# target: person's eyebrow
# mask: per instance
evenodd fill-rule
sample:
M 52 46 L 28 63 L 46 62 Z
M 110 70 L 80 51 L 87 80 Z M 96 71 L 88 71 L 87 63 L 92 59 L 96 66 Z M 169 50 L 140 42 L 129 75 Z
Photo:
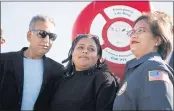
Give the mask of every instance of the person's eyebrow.
M 95 48 L 95 46 L 91 45 L 87 45 L 94 48 Z M 77 44 L 83 46 L 86 44 Z
M 85 45 L 83 44 L 76 44 L 79 45 Z

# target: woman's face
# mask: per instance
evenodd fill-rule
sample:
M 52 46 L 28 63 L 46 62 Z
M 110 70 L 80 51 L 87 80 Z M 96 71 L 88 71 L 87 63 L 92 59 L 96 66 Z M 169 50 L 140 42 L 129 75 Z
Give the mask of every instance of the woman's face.
M 138 59 L 145 55 L 146 54 L 150 53 L 151 52 L 155 52 L 157 50 L 156 47 L 157 46 L 160 44 L 157 44 L 157 40 L 154 38 L 149 25 L 146 20 L 142 19 L 143 20 L 138 21 L 135 25 L 133 29 L 134 30 L 132 35 L 130 37 L 130 46 L 131 50 L 136 57 Z
M 86 70 L 93 66 L 97 63 L 97 61 L 99 58 L 97 48 L 97 46 L 95 42 L 92 38 L 83 38 L 81 39 L 80 39 L 76 45 L 72 54 L 72 60 L 74 64 L 77 71 L 81 71 Z

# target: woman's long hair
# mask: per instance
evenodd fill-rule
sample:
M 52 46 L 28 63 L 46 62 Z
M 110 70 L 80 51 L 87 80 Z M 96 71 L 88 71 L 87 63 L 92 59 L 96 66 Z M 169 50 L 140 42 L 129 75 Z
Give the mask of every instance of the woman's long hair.
M 93 39 L 96 44 L 97 48 L 97 52 L 99 56 L 99 58 L 95 66 L 89 69 L 90 71 L 88 72 L 92 73 L 94 69 L 106 69 L 104 70 L 108 69 L 108 68 L 105 62 L 103 61 L 101 61 L 102 53 L 102 48 L 99 41 L 98 37 L 94 35 L 88 34 L 79 34 L 76 38 L 72 43 L 72 45 L 70 49 L 68 54 L 68 58 L 62 61 L 62 63 L 64 63 L 68 62 L 65 68 L 66 74 L 68 76 L 70 76 L 74 74 L 72 73 L 75 69 L 75 67 L 72 61 L 72 54 L 74 50 L 74 49 L 79 41 L 80 39 L 85 38 L 89 38 Z

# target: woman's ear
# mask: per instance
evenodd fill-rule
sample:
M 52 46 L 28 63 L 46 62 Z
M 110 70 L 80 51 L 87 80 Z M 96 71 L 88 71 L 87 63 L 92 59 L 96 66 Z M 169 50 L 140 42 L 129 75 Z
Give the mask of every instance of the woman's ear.
M 157 36 L 156 39 L 156 41 L 155 46 L 159 46 L 162 42 L 162 41 L 161 37 Z
M 105 61 L 105 59 L 101 58 L 99 59 L 101 63 Z

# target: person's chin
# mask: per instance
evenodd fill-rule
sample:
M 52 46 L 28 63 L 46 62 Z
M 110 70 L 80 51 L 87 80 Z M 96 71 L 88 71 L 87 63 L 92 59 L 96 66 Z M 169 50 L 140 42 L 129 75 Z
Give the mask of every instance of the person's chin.
M 138 52 L 138 48 L 136 47 L 132 47 L 131 50 L 131 51 L 135 56 Z
M 137 47 L 132 47 L 134 46 L 130 47 L 131 51 L 133 52 L 137 50 Z
M 87 70 L 88 68 L 89 70 L 89 64 L 81 64 L 81 67 Z
M 43 48 L 40 52 L 41 55 L 45 55 L 48 51 L 49 50 L 44 49 Z

